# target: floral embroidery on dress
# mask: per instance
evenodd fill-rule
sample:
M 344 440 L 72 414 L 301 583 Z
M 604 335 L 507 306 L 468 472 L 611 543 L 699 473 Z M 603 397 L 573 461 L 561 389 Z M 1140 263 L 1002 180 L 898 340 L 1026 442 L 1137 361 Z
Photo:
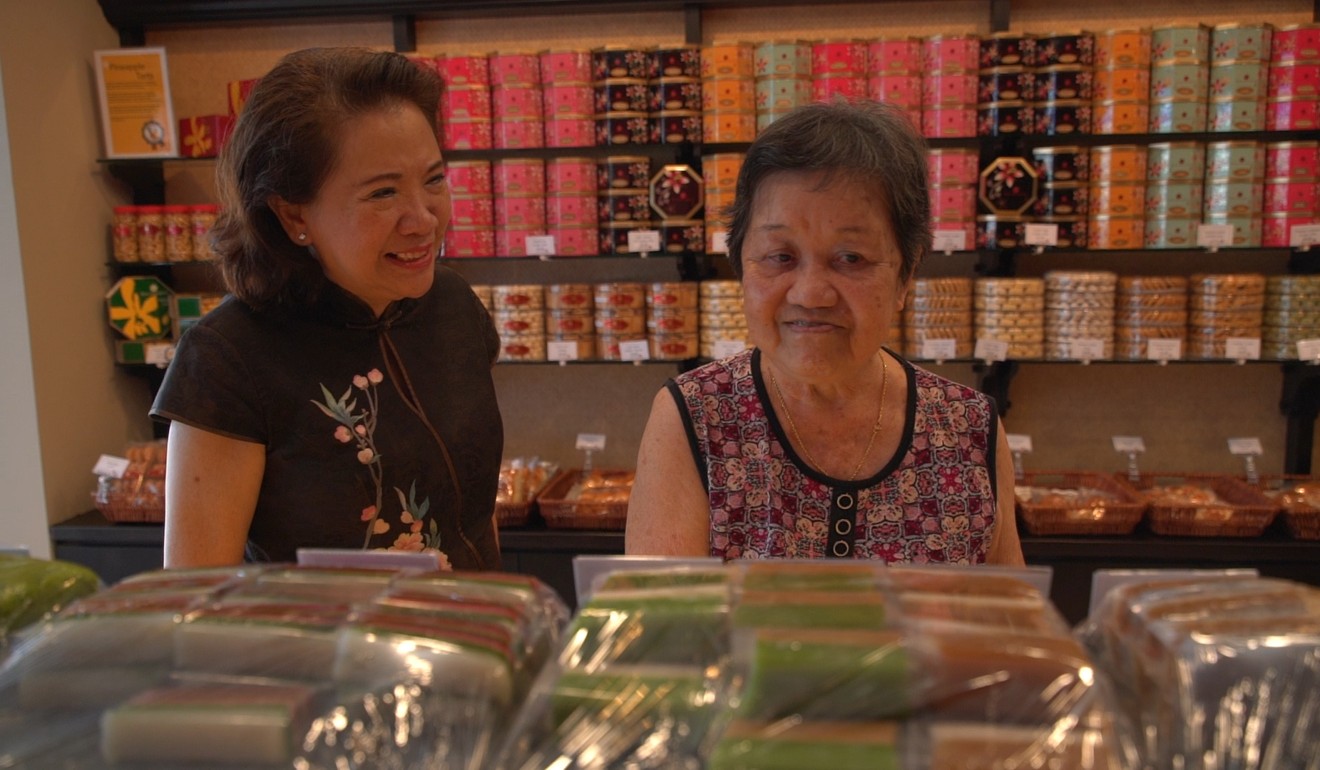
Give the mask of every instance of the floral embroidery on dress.
M 327 416 L 339 423 L 332 434 L 335 440 L 356 450 L 356 460 L 368 470 L 374 491 L 374 501 L 361 509 L 360 518 L 365 525 L 363 549 L 369 548 L 373 537 L 390 534 L 392 526 L 382 515 L 385 495 L 382 456 L 377 449 L 375 438 L 378 411 L 377 388 L 385 378 L 379 369 L 372 368 L 366 375 L 354 375 L 351 386 L 337 399 L 324 384 L 320 384 L 323 401 L 312 400 L 313 404 Z M 402 529 L 388 548 L 380 549 L 418 552 L 433 551 L 438 555 L 442 568 L 449 569 L 447 555 L 441 550 L 438 523 L 434 518 L 427 520 L 430 504 L 429 497 L 418 501 L 415 479 L 406 493 L 398 487 L 393 488 L 399 507 L 398 521 Z M 354 388 L 366 399 L 366 406 L 359 410 Z

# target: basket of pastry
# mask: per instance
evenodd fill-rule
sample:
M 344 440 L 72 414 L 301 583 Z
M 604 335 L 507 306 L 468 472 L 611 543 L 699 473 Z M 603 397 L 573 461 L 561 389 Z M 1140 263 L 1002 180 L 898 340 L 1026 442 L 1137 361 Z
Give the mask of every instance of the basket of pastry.
M 109 522 L 159 523 L 164 521 L 165 493 L 166 445 L 164 440 L 129 444 L 122 458 L 128 464 L 98 472 L 97 487 L 92 494 L 94 506 Z
M 537 496 L 547 485 L 558 470 L 558 464 L 533 458 L 517 457 L 503 461 L 500 470 L 495 508 L 496 526 L 505 527 L 525 526 L 532 519 L 532 508 Z
M 1297 475 L 1262 475 L 1253 486 L 1281 507 L 1281 515 L 1287 528 L 1294 538 L 1307 540 L 1320 540 L 1320 479 L 1311 476 Z
M 632 470 L 577 470 L 561 474 L 552 481 L 537 499 L 539 510 L 549 528 L 580 529 L 621 530 L 625 527 L 628 503 L 635 474 Z
M 1015 489 L 1019 517 L 1028 532 L 1035 535 L 1129 535 L 1141 520 L 1147 504 L 1129 484 L 1109 474 L 1080 472 L 1028 472 L 1019 481 Z
M 1278 514 L 1279 506 L 1245 483 L 1231 476 L 1206 474 L 1144 474 L 1134 483 L 1148 503 L 1148 518 L 1152 532 L 1163 535 L 1212 537 L 1259 537 Z

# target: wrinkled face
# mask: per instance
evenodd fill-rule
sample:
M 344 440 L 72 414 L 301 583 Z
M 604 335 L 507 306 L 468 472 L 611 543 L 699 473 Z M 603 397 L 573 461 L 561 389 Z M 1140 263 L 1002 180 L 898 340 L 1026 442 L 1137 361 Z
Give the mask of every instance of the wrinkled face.
M 292 207 L 296 220 L 281 217 L 294 242 L 312 246 L 328 278 L 369 305 L 378 316 L 394 300 L 425 295 L 433 283 L 436 258 L 451 216 L 450 193 L 436 136 L 418 108 L 410 104 L 398 104 L 352 118 L 342 125 L 336 163 L 312 202 Z M 306 241 L 297 240 L 299 232 L 306 232 Z
M 876 193 L 842 175 L 837 175 L 822 189 L 823 173 L 818 172 L 779 172 L 765 178 L 757 189 L 742 253 L 745 308 L 751 340 L 779 371 L 810 381 L 822 381 L 848 375 L 869 362 L 889 337 L 891 325 L 903 303 L 906 287 L 900 280 L 902 258 L 889 219 Z

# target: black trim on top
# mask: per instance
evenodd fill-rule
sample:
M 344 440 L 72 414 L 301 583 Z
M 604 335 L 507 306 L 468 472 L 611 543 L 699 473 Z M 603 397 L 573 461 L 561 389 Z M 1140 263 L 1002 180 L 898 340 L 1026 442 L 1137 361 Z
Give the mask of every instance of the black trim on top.
M 688 440 L 691 453 L 700 475 L 704 491 L 710 493 L 708 470 L 706 464 L 703 460 L 691 415 L 678 385 L 675 380 L 671 378 L 666 381 L 664 385 L 675 401 Z

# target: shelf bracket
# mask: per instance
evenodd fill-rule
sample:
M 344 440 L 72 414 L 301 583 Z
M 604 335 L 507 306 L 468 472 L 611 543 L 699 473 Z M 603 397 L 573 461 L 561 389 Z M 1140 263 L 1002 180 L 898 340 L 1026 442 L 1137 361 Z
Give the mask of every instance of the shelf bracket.
M 132 25 L 118 28 L 119 40 L 119 45 L 124 48 L 129 48 L 142 47 L 146 45 L 146 36 L 145 27 L 141 25 Z
M 165 200 L 164 168 L 162 163 L 147 163 L 128 161 L 108 161 L 105 166 L 112 176 L 128 185 L 132 191 L 132 201 L 134 205 L 162 205 Z
M 415 15 L 401 14 L 392 16 L 392 22 L 394 45 L 394 51 L 401 53 L 411 53 L 417 51 L 416 19 Z
M 978 363 L 973 366 L 973 370 L 977 378 L 977 389 L 995 400 L 998 414 L 1001 418 L 1006 415 L 1011 405 L 1008 395 L 1009 387 L 1011 381 L 1018 371 L 1020 365 L 1015 361 L 1000 361 L 989 363 Z
M 700 5 L 693 3 L 687 3 L 683 5 L 685 44 L 690 45 L 702 45 L 702 18 Z
M 990 30 L 992 33 L 997 32 L 1001 32 L 1009 30 L 1010 24 L 1010 0 L 990 0 Z
M 1299 362 L 1284 364 L 1283 392 L 1280 407 L 1286 418 L 1284 472 L 1291 474 L 1311 474 L 1313 442 L 1316 421 L 1320 413 L 1320 366 Z

